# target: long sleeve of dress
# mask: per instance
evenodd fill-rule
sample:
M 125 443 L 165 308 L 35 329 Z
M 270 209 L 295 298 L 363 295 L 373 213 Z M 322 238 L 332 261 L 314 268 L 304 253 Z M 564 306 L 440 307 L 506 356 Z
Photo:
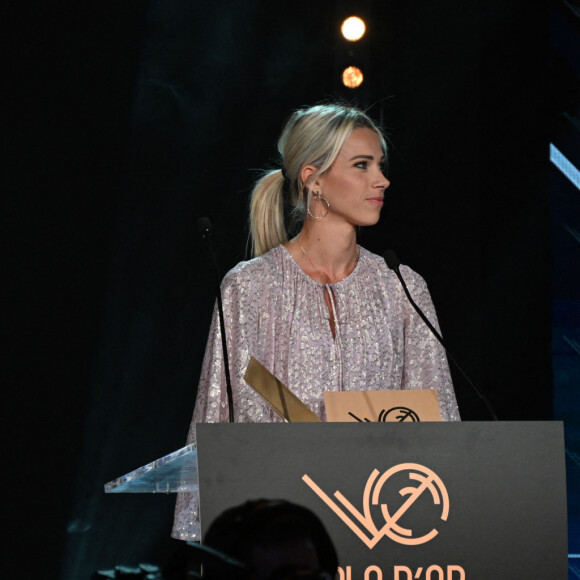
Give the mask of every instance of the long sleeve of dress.
M 405 353 L 403 359 L 402 389 L 420 389 L 431 388 L 437 390 L 440 406 L 441 417 L 443 421 L 450 421 L 459 420 L 459 414 L 456 400 L 445 351 L 433 334 L 408 301 L 404 302 L 405 316 Z M 441 334 L 434 306 L 425 281 L 419 276 L 406 267 L 401 267 L 401 273 L 416 304 L 435 328 Z
M 232 385 L 232 389 L 235 394 L 234 407 L 238 404 L 243 404 L 245 390 L 251 397 L 256 396 L 242 378 L 253 351 L 252 333 L 246 332 L 255 323 L 256 297 L 252 297 L 253 287 L 239 284 L 236 275 L 230 272 L 224 280 L 221 287 L 228 355 Z M 196 424 L 200 422 L 228 422 L 229 414 L 219 314 L 216 303 L 213 315 L 199 382 L 194 412 L 187 439 L 187 444 L 196 444 Z M 179 539 L 190 541 L 200 541 L 199 497 L 197 492 L 182 492 L 177 494 L 176 510 L 172 535 Z

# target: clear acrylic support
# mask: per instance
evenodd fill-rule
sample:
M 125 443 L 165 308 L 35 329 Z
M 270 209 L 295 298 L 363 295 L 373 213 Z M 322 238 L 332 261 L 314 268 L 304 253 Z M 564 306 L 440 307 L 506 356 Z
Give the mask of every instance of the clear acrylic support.
M 161 493 L 194 492 L 199 490 L 197 460 L 197 451 L 194 445 L 188 445 L 105 484 L 105 493 Z

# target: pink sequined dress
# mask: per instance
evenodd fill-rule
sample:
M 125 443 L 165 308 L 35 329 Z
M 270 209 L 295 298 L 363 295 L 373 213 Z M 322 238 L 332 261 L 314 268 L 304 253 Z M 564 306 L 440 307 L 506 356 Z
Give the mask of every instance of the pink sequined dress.
M 324 390 L 437 389 L 443 421 L 460 419 L 445 352 L 409 303 L 395 274 L 388 269 L 383 259 L 361 247 L 359 261 L 351 274 L 339 282 L 328 285 L 334 298 L 335 337 L 331 331 L 328 308 L 324 299 L 324 286 L 310 278 L 296 263 L 285 247 L 279 245 L 262 256 L 239 264 L 228 273 L 221 284 L 236 422 L 272 422 L 281 420 L 242 378 L 252 355 L 285 384 L 307 405 L 324 420 Z M 228 422 L 228 413 L 219 319 L 216 308 L 211 325 L 188 442 L 195 443 L 195 424 L 199 422 Z M 177 500 L 172 536 L 185 540 L 199 540 L 198 502 L 196 494 L 180 493 Z M 401 273 L 414 300 L 434 326 L 438 328 L 435 310 L 424 280 L 408 267 L 402 266 Z

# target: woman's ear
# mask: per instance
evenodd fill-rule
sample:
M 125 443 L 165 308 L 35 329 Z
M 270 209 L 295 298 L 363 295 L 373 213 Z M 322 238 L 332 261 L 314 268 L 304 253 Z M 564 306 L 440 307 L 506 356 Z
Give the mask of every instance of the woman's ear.
M 304 185 L 308 186 L 312 185 L 313 186 L 317 184 L 316 180 L 313 181 L 313 176 L 318 172 L 318 168 L 312 165 L 306 165 L 301 169 L 300 176 L 301 180 Z

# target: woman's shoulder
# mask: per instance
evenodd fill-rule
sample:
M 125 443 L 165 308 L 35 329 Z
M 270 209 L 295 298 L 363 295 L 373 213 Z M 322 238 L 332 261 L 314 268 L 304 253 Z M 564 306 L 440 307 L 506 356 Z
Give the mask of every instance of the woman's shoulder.
M 364 261 L 367 271 L 384 279 L 387 284 L 399 284 L 398 278 L 395 272 L 387 266 L 385 259 L 381 256 L 366 249 L 361 246 L 360 251 L 361 257 L 364 257 Z M 401 264 L 399 270 L 404 280 L 408 287 L 420 287 L 426 284 L 421 275 L 408 266 Z
M 226 286 L 234 284 L 247 283 L 258 283 L 262 285 L 267 284 L 276 277 L 280 270 L 280 263 L 283 258 L 283 250 L 282 246 L 278 246 L 255 258 L 245 261 L 240 262 L 230 270 L 225 276 L 223 282 Z

